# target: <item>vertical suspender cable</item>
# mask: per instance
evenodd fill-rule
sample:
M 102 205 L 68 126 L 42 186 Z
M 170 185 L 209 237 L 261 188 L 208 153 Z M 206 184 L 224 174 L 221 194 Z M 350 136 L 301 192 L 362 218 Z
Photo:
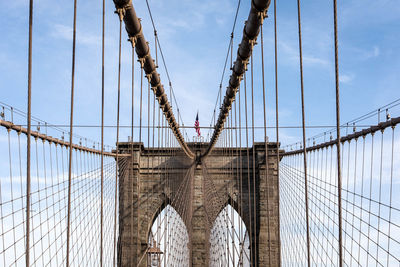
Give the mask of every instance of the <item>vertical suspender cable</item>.
M 240 180 L 239 185 L 240 183 L 239 192 L 240 199 L 239 206 L 240 216 L 242 220 L 244 219 L 243 206 L 243 172 L 242 151 L 242 137 L 241 116 L 241 89 L 239 84 L 239 91 L 238 89 L 239 99 L 238 110 L 239 110 L 238 114 L 239 124 L 239 165 L 240 171 L 239 178 Z M 240 238 L 243 240 L 239 240 L 240 250 L 240 262 L 242 267 L 243 265 L 243 255 L 241 251 L 242 251 L 245 237 L 245 231 L 243 234 L 243 229 L 244 231 L 243 226 L 241 228 L 240 234 Z M 241 225 L 242 225 L 242 221 L 241 220 Z M 248 229 L 245 230 L 248 231 Z M 242 238 L 242 232 L 243 236 Z
M 131 141 L 134 142 L 134 70 L 135 52 L 135 39 L 133 38 L 131 38 L 132 50 L 132 89 L 131 98 L 132 96 L 131 103 Z
M 245 71 L 243 78 L 244 76 L 244 81 L 245 111 L 245 124 L 246 134 L 245 132 L 246 140 L 246 147 L 247 167 L 247 181 L 248 199 L 249 211 L 248 209 L 249 215 L 249 239 L 251 251 L 250 252 L 251 258 L 254 257 L 253 242 L 253 236 L 252 215 L 252 210 L 250 207 L 251 203 L 251 199 L 250 188 L 251 187 L 250 182 L 250 157 L 249 152 L 248 131 L 248 126 L 247 105 L 247 84 L 246 73 Z
M 300 4 L 300 0 L 297 0 L 298 20 L 298 24 L 299 46 L 300 74 L 301 84 L 301 94 L 302 116 L 302 122 L 303 144 L 304 173 L 305 181 L 305 199 L 306 219 L 307 247 L 307 262 L 309 267 L 311 266 L 310 255 L 310 243 L 309 222 L 308 199 L 308 194 L 307 171 L 307 160 L 306 143 L 305 120 L 304 97 L 303 71 L 302 52 L 302 48 L 301 25 L 301 17 Z
M 131 154 L 132 160 L 133 162 L 134 156 L 134 106 L 134 70 L 135 52 L 136 38 L 134 37 L 130 37 L 130 41 L 132 46 L 132 74 L 132 87 L 131 98 L 132 96 L 131 103 L 131 145 Z M 133 221 L 134 215 L 134 205 L 132 205 L 131 216 L 132 220 L 131 227 L 131 232 L 134 233 L 134 225 Z M 132 185 L 131 194 L 131 200 L 133 204 L 134 196 L 133 191 L 134 189 Z M 137 208 L 138 210 L 138 205 Z
M 335 74 L 336 96 L 336 122 L 337 142 L 336 147 L 337 145 L 337 157 L 338 179 L 338 216 L 339 236 L 338 240 L 339 244 L 339 267 L 343 266 L 343 257 L 342 252 L 343 254 L 342 247 L 343 249 L 342 241 L 343 243 L 342 236 L 342 204 L 341 191 L 342 187 L 341 166 L 341 156 L 340 127 L 340 117 L 339 86 L 339 82 L 338 49 L 338 44 L 337 21 L 337 0 L 333 0 L 334 10 L 334 26 L 335 60 Z
M 151 106 L 150 99 L 150 82 L 148 82 L 148 85 L 147 92 L 148 90 L 147 107 L 147 149 L 149 152 L 150 144 L 150 104 Z M 148 153 L 147 158 L 147 167 L 146 165 L 147 170 L 146 173 L 147 179 L 149 179 L 150 173 L 150 153 Z M 148 188 L 147 191 L 147 201 L 153 202 L 153 189 L 151 186 L 151 192 Z M 147 239 L 149 249 L 151 247 L 152 247 L 153 240 L 155 240 L 153 234 L 152 229 L 150 229 L 150 231 L 152 235 L 151 240 Z M 151 215 L 151 211 L 149 206 L 146 207 L 146 213 Z M 148 263 L 149 257 L 145 257 Z M 148 76 L 148 80 L 151 80 L 150 76 Z M 151 254 L 149 254 L 151 259 Z
M 157 45 L 157 32 L 154 28 L 155 45 L 155 54 L 156 58 L 155 63 L 156 63 L 156 67 L 158 67 L 158 60 Z M 148 2 L 147 0 L 147 4 L 148 6 Z M 179 120 L 179 115 L 178 118 Z M 148 7 L 149 9 L 149 6 Z M 172 102 L 172 99 L 171 100 Z
M 230 187 L 230 201 L 231 205 L 230 210 L 231 208 L 231 216 L 230 227 L 231 225 L 232 253 L 233 257 L 232 261 L 235 266 L 235 246 L 234 239 L 235 241 L 234 230 L 234 214 L 233 209 L 234 205 L 233 200 L 234 202 L 234 196 L 233 187 Z M 231 170 L 230 171 L 230 176 L 235 177 L 233 162 L 234 157 L 233 140 L 233 121 L 234 109 L 231 110 L 230 123 L 230 166 Z
M 139 142 L 142 142 L 142 137 L 141 139 L 142 133 L 142 106 L 143 88 L 143 61 L 140 61 L 141 67 L 141 72 L 140 77 L 141 75 L 140 84 L 140 114 L 139 131 Z
M 116 153 L 116 157 L 115 180 L 115 197 L 114 202 L 115 200 L 114 207 L 114 230 L 113 235 L 114 233 L 113 250 L 113 266 L 116 266 L 116 248 L 117 238 L 116 234 L 117 214 L 117 200 L 118 194 L 117 196 L 118 180 L 118 174 L 119 152 L 118 148 L 119 136 L 119 128 L 120 106 L 120 88 L 121 66 L 121 44 L 122 26 L 122 22 L 124 14 L 124 9 L 119 9 L 117 10 L 119 17 L 120 22 L 119 29 L 119 47 L 118 70 L 118 84 L 117 111 L 117 125 L 116 146 L 117 146 Z
M 154 138 L 155 120 L 155 100 L 156 98 L 154 94 L 153 99 L 153 116 L 152 135 L 152 147 L 154 150 Z M 152 155 L 151 162 L 151 177 L 154 177 L 154 155 Z M 159 220 L 157 224 L 157 229 L 156 233 L 157 237 L 157 246 L 160 247 L 159 233 Z M 156 195 L 155 194 L 152 186 L 152 196 Z M 158 254 L 158 263 L 160 263 L 160 258 Z M 160 216 L 157 216 L 158 220 L 160 219 Z M 148 147 L 150 148 L 150 141 Z M 160 212 L 159 214 L 161 213 L 161 209 L 159 212 Z M 149 93 L 150 95 L 150 91 L 149 89 Z M 149 126 L 150 128 L 150 125 Z
M 231 148 L 230 141 L 230 130 L 231 124 L 230 124 L 232 116 L 232 111 L 231 109 L 227 118 L 227 123 L 226 136 L 227 137 L 226 144 L 227 148 L 226 151 L 226 155 L 227 161 L 226 165 L 228 165 L 227 171 L 226 171 L 228 175 L 231 175 L 230 170 L 230 146 Z M 228 206 L 226 206 L 225 209 L 225 214 L 226 218 L 225 218 L 227 226 L 227 232 L 226 243 L 228 259 L 228 267 L 230 264 L 230 257 L 229 238 L 230 238 L 229 233 L 229 219 Z M 229 203 L 229 185 L 226 190 L 226 192 L 228 200 L 228 205 Z
M 28 129 L 27 130 L 27 164 L 26 199 L 26 228 L 25 237 L 26 241 L 25 256 L 26 266 L 30 266 L 30 221 L 30 205 L 31 183 L 30 170 L 31 162 L 30 158 L 31 154 L 31 93 L 32 71 L 32 36 L 33 14 L 33 0 L 30 0 L 29 11 L 29 38 L 28 67 L 28 96 L 27 125 Z
M 261 51 L 262 73 L 262 78 L 263 100 L 263 113 L 264 121 L 264 139 L 263 141 L 265 145 L 265 178 L 267 185 L 269 184 L 268 173 L 268 148 L 266 126 L 267 128 L 266 109 L 266 95 L 265 88 L 264 59 L 264 55 L 263 28 L 263 18 L 260 19 L 261 23 L 260 27 L 261 29 Z M 269 190 L 267 190 L 267 229 L 268 235 L 267 233 L 268 241 L 268 266 L 271 266 L 271 249 L 270 228 L 270 220 L 269 207 L 270 209 L 269 202 Z
M 254 225 L 253 231 L 254 239 L 253 238 L 254 246 L 254 266 L 258 266 L 257 240 L 257 227 L 257 219 L 256 198 L 256 172 L 255 163 L 256 159 L 255 150 L 255 139 L 254 134 L 255 136 L 254 123 L 254 87 L 253 66 L 253 51 L 251 51 L 251 57 L 250 55 L 251 61 L 251 98 L 252 110 L 251 108 L 252 116 L 252 147 L 253 145 L 252 154 L 252 164 L 253 192 L 253 204 L 254 214 L 253 212 L 254 217 L 253 221 Z
M 234 156 L 235 156 L 238 161 L 235 167 L 236 167 L 236 171 L 235 176 L 236 174 L 237 192 L 236 196 L 237 214 L 241 214 L 239 201 L 240 193 L 240 175 L 239 171 L 240 159 L 239 153 L 240 153 L 238 145 L 237 120 L 237 100 L 235 100 L 234 105 L 234 112 L 235 120 L 234 118 L 235 124 L 234 128 L 235 130 L 235 150 L 236 152 Z M 240 219 L 239 219 L 238 223 L 239 221 L 238 229 L 239 235 L 238 240 L 239 244 L 239 252 L 240 250 L 240 241 L 242 229 L 241 227 L 242 227 Z M 240 267 L 240 252 L 238 255 L 238 264 Z M 233 216 L 233 220 L 234 222 L 234 218 Z M 237 217 L 240 218 L 240 216 Z
M 279 117 L 278 110 L 279 112 L 278 99 L 278 68 L 277 64 L 278 60 L 277 39 L 277 19 L 276 0 L 274 0 L 274 41 L 275 67 L 275 104 L 276 108 L 275 112 L 276 118 L 276 135 L 277 149 L 276 153 L 277 159 L 277 172 L 278 178 L 277 180 L 278 185 L 277 187 L 279 191 L 279 186 L 280 160 L 279 151 L 280 147 L 279 138 Z M 279 198 L 280 194 L 278 194 L 278 210 L 277 212 L 279 216 L 280 214 L 280 209 L 279 211 L 280 203 Z M 279 267 L 281 264 L 280 250 L 278 259 L 279 263 Z M 280 240 L 280 231 L 277 231 L 278 235 L 278 240 Z M 278 225 L 279 225 L 278 229 L 280 229 L 280 223 L 278 219 Z M 280 245 L 279 248 L 281 247 Z
M 100 228 L 100 266 L 103 266 L 103 231 L 104 227 L 103 226 L 104 220 L 103 216 L 104 216 L 103 212 L 104 196 L 104 158 L 103 160 L 104 154 L 104 105 L 105 83 L 105 78 L 104 74 L 105 66 L 105 56 L 104 52 L 105 40 L 105 0 L 103 0 L 102 5 L 102 82 L 101 115 L 101 216 L 100 221 L 101 219 Z
M 74 0 L 74 6 L 73 29 L 73 39 L 72 62 L 71 85 L 71 95 L 70 118 L 70 136 L 69 141 L 70 145 L 69 150 L 69 158 L 68 181 L 68 204 L 67 213 L 68 211 L 67 218 L 67 237 L 66 266 L 69 267 L 69 253 L 70 243 L 70 239 L 71 207 L 71 197 L 72 175 L 72 156 L 73 148 L 72 144 L 73 138 L 73 128 L 74 94 L 74 84 L 75 62 L 76 36 L 76 20 L 77 0 Z
M 390 207 L 392 206 L 393 186 L 393 173 L 394 153 L 394 146 L 395 126 L 392 126 L 392 136 L 391 145 L 392 143 L 391 150 L 391 154 L 390 173 L 389 201 L 389 205 Z M 388 219 L 389 223 L 388 232 L 388 236 L 391 236 L 392 216 L 392 209 L 390 209 L 389 212 Z M 387 243 L 388 248 L 390 248 L 390 238 Z M 387 255 L 387 261 L 389 264 L 389 252 Z
M 137 178 L 136 184 L 137 188 L 136 187 L 137 193 L 137 198 L 136 203 L 137 209 L 137 227 L 136 225 L 137 230 L 136 233 L 137 237 L 141 236 L 140 235 L 140 219 L 139 221 L 140 215 L 140 203 L 141 193 L 140 178 Z M 142 85 L 143 73 L 143 69 L 141 65 L 141 83 L 140 102 L 140 117 L 139 142 L 141 142 L 141 126 L 142 106 Z M 136 259 L 136 266 L 139 266 L 141 260 L 140 260 L 138 256 Z M 138 246 L 140 246 L 140 241 L 138 237 L 135 244 Z M 139 152 L 139 156 L 141 155 L 142 151 L 141 145 L 140 143 Z

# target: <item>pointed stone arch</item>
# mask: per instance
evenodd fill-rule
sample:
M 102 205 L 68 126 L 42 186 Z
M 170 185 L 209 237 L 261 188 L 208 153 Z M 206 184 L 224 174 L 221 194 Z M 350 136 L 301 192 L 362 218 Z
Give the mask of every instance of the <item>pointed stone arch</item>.
M 169 203 L 178 190 L 188 170 L 192 168 L 190 187 L 192 193 L 190 201 L 191 214 L 185 219 L 190 241 L 190 266 L 208 267 L 209 252 L 207 243 L 209 239 L 209 225 L 210 217 L 206 218 L 207 205 L 207 190 L 214 190 L 220 202 L 212 213 L 215 218 L 223 207 L 228 203 L 232 203 L 236 210 L 242 210 L 242 218 L 248 228 L 254 218 L 250 210 L 256 210 L 257 228 L 252 232 L 253 248 L 257 248 L 257 255 L 251 255 L 252 263 L 261 266 L 268 266 L 269 262 L 274 266 L 280 266 L 279 211 L 279 196 L 277 170 L 276 143 L 268 143 L 268 163 L 265 162 L 265 143 L 255 143 L 253 147 L 249 149 L 249 155 L 256 154 L 254 159 L 246 157 L 247 148 L 233 148 L 229 157 L 222 148 L 215 148 L 209 156 L 201 162 L 195 162 L 187 158 L 179 148 L 166 149 L 144 148 L 142 143 L 118 143 L 118 150 L 122 154 L 132 155 L 120 162 L 119 189 L 119 226 L 118 259 L 118 266 L 131 266 L 132 262 L 138 262 L 144 255 L 148 246 L 148 233 L 160 209 Z M 208 147 L 206 143 L 191 144 L 193 150 L 200 154 Z M 249 185 L 253 189 L 253 174 L 252 169 L 253 159 L 255 164 L 255 178 L 256 193 L 249 194 Z M 206 188 L 203 169 L 206 165 L 212 185 Z M 242 184 L 238 183 L 239 179 L 232 169 L 242 166 Z M 241 204 L 234 201 L 239 193 L 242 198 Z M 184 218 L 177 207 L 172 203 L 173 208 Z M 241 151 L 240 158 L 235 151 Z M 140 267 L 146 264 L 140 263 Z

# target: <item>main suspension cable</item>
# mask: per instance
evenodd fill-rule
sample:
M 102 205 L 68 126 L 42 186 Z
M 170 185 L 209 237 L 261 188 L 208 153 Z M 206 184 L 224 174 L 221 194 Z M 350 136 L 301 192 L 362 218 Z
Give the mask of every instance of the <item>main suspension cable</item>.
M 237 58 L 232 68 L 232 74 L 229 80 L 228 86 L 226 91 L 226 95 L 220 108 L 220 112 L 218 118 L 215 128 L 208 147 L 202 155 L 202 157 L 209 155 L 217 141 L 220 134 L 224 127 L 224 123 L 228 115 L 235 97 L 239 85 L 246 70 L 246 66 L 250 57 L 253 47 L 252 43 L 254 43 L 258 35 L 260 24 L 259 15 L 267 12 L 271 0 L 263 1 L 259 1 L 252 1 L 251 7 L 248 18 L 244 27 L 243 35 L 241 43 L 238 49 Z
M 241 0 L 239 0 L 237 6 L 233 23 L 232 30 L 230 36 L 229 44 L 228 46 L 223 69 L 220 81 L 219 88 L 214 108 L 214 113 L 211 119 L 211 123 L 209 124 L 213 124 L 213 119 L 215 125 L 215 112 L 217 108 L 218 101 L 219 99 L 219 104 L 221 107 L 222 89 L 222 85 L 224 78 L 226 70 L 227 62 L 230 54 L 231 60 L 230 69 L 232 69 L 232 62 L 233 52 L 232 54 L 233 48 L 233 41 L 236 24 L 239 10 L 240 8 Z
M 125 15 L 124 16 L 125 27 L 129 37 L 136 38 L 136 44 L 135 49 L 139 59 L 143 67 L 147 77 L 156 96 L 160 107 L 163 111 L 165 117 L 177 140 L 185 153 L 189 158 L 194 159 L 195 155 L 188 146 L 180 130 L 174 115 L 171 105 L 168 101 L 168 99 L 162 84 L 154 62 L 150 54 L 150 48 L 142 32 L 142 26 L 133 6 L 131 1 L 122 1 L 114 0 L 115 8 L 124 10 Z
M 176 99 L 171 80 L 164 55 L 162 51 L 161 45 L 158 36 L 157 31 L 148 0 L 146 0 L 146 3 L 149 14 L 152 24 L 154 32 L 155 38 L 155 45 L 156 61 L 156 65 L 158 68 L 158 64 L 157 47 L 160 52 L 161 57 L 165 71 L 169 83 L 170 89 L 170 95 L 171 101 L 174 101 L 176 105 L 178 113 L 178 120 L 181 119 L 183 123 L 183 121 L 182 117 L 180 115 L 179 110 L 178 103 Z

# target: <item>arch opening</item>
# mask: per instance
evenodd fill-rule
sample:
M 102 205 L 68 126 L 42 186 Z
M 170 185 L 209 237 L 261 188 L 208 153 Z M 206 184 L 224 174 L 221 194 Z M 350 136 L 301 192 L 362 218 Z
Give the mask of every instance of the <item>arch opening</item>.
M 175 209 L 170 205 L 166 205 L 164 209 L 160 212 L 153 222 L 148 235 L 147 265 L 148 267 L 175 266 L 189 266 L 189 237 L 187 229 L 182 219 Z
M 249 235 L 245 223 L 237 211 L 229 204 L 219 213 L 219 214 L 215 220 L 211 229 L 209 242 L 210 246 L 210 257 L 209 262 L 211 267 L 228 266 L 250 266 L 250 248 Z

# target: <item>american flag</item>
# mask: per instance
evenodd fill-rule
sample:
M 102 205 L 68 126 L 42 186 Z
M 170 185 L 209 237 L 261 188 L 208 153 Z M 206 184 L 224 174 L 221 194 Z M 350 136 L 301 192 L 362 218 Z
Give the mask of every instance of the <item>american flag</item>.
M 199 123 L 198 114 L 197 112 L 195 123 L 194 126 L 195 126 L 196 132 L 198 136 L 201 136 Z

